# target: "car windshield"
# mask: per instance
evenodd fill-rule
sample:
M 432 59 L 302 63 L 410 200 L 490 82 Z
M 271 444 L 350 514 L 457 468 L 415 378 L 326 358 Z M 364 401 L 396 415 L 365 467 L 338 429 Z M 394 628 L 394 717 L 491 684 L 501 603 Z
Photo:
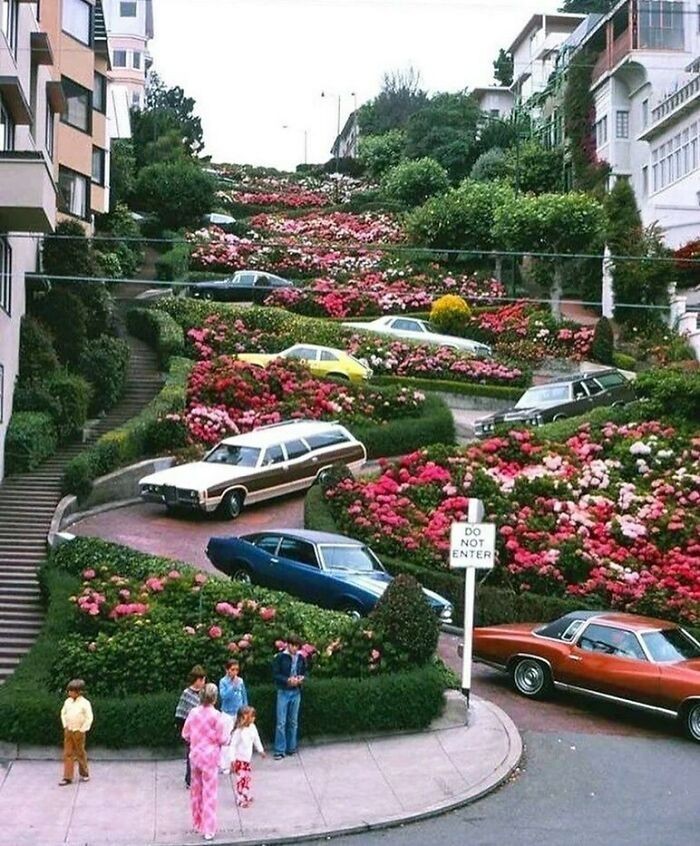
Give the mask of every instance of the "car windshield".
M 204 461 L 208 463 L 216 463 L 244 467 L 256 467 L 260 454 L 260 450 L 252 447 L 234 445 L 221 443 L 217 446 L 205 456 Z
M 657 662 L 672 662 L 700 658 L 700 645 L 683 630 L 678 628 L 669 629 L 641 634 L 642 638 L 653 660 Z
M 384 568 L 371 550 L 365 546 L 335 545 L 320 545 L 320 551 L 324 566 L 327 570 L 344 570 L 354 572 L 383 572 Z
M 532 388 L 526 391 L 516 404 L 516 408 L 541 407 L 567 401 L 569 394 L 569 389 L 568 385 L 556 385 L 554 386 L 540 386 Z

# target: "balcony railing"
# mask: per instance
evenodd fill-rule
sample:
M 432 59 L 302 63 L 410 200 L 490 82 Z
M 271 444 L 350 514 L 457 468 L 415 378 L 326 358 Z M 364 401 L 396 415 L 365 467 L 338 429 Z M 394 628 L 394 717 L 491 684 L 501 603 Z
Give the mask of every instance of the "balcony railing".
M 656 123 L 670 113 L 674 111 L 681 105 L 700 92 L 700 74 L 698 75 L 665 99 L 657 106 L 652 109 L 652 122 Z

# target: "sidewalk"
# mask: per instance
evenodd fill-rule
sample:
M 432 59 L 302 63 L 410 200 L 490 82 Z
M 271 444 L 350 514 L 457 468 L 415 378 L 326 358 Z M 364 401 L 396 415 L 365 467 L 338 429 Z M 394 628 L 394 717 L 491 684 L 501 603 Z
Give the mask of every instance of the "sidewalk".
M 516 727 L 502 711 L 487 701 L 473 698 L 469 726 L 463 726 L 464 708 L 460 695 L 453 694 L 444 717 L 424 733 L 376 739 L 302 746 L 297 756 L 278 762 L 256 758 L 253 765 L 254 806 L 240 810 L 235 807 L 229 776 L 220 776 L 219 827 L 216 844 L 266 843 L 327 836 L 398 824 L 452 809 L 484 795 L 504 781 L 520 761 L 522 746 Z M 191 834 L 188 794 L 183 787 L 183 762 L 179 760 L 152 761 L 100 760 L 94 752 L 90 783 L 59 788 L 60 768 L 57 753 L 54 761 L 28 760 L 20 749 L 20 759 L 2 763 L 0 791 L 1 846 L 145 846 L 153 844 L 172 846 L 203 842 L 200 836 Z

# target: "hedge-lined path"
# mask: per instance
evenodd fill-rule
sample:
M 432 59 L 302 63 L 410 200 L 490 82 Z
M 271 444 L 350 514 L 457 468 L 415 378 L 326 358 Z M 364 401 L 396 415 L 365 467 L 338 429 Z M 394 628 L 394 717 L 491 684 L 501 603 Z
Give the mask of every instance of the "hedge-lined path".
M 67 530 L 77 535 L 98 537 L 148 553 L 185 561 L 210 572 L 216 572 L 206 556 L 205 549 L 210 536 L 248 533 L 270 529 L 304 528 L 304 496 L 297 494 L 246 508 L 235 522 L 204 517 L 167 515 L 163 507 L 155 504 L 137 504 L 102 512 L 85 518 Z M 477 664 L 474 668 L 474 689 L 477 694 L 495 703 L 513 719 L 520 730 L 551 732 L 574 731 L 663 738 L 675 733 L 674 724 L 637 712 L 603 703 L 594 703 L 581 697 L 561 696 L 551 701 L 533 702 L 520 697 L 511 689 L 506 675 Z M 461 673 L 461 662 L 457 654 L 458 636 L 442 633 L 440 641 L 439 654 L 456 672 Z
M 219 776 L 219 829 L 215 843 L 269 843 L 301 838 L 310 839 L 401 824 L 458 807 L 490 792 L 510 776 L 520 759 L 523 746 L 516 728 L 501 710 L 483 700 L 474 700 L 469 727 L 465 727 L 463 699 L 453 693 L 446 714 L 424 732 L 375 739 L 355 738 L 351 741 L 312 745 L 303 742 L 296 756 L 279 761 L 257 758 L 253 764 L 253 806 L 243 810 L 235 807 L 230 776 Z M 48 760 L 16 760 L 11 762 L 0 785 L 0 844 L 30 846 L 141 846 L 201 843 L 201 835 L 193 835 L 189 812 L 189 795 L 183 785 L 184 767 L 182 759 L 162 761 L 126 760 L 117 751 L 109 761 L 93 755 L 90 782 L 59 788 L 60 768 L 58 750 L 49 750 Z
M 45 559 L 47 536 L 54 511 L 61 498 L 61 482 L 65 465 L 101 435 L 120 425 L 138 413 L 155 395 L 163 384 L 155 353 L 142 341 L 129 336 L 130 358 L 124 395 L 118 405 L 90 429 L 84 443 L 73 443 L 64 447 L 33 472 L 7 477 L 0 486 L 0 683 L 8 677 L 34 642 L 43 622 L 37 571 Z

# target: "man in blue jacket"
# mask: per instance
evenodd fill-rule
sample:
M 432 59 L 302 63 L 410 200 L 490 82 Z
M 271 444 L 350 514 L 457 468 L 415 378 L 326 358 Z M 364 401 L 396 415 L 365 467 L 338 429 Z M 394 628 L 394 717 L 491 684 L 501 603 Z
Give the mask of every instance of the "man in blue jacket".
M 276 715 L 276 728 L 274 750 L 274 760 L 280 760 L 286 756 L 295 754 L 297 747 L 299 710 L 301 701 L 301 690 L 307 671 L 306 660 L 300 652 L 301 642 L 299 637 L 293 635 L 288 637 L 286 649 L 275 656 L 272 667 L 274 681 L 277 688 Z

